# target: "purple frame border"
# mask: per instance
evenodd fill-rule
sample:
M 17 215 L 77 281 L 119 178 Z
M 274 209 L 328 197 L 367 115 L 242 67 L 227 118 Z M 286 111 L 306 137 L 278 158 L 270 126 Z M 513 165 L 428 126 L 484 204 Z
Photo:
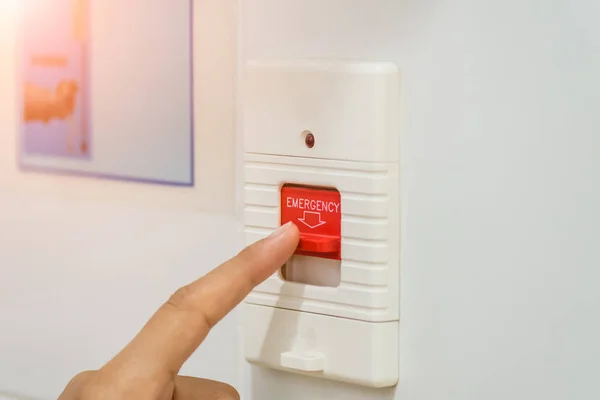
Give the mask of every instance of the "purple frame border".
M 194 26 L 194 0 L 189 0 L 190 21 L 190 61 L 191 65 L 190 72 L 190 97 L 191 113 L 190 136 L 190 151 L 191 161 L 190 182 L 180 182 L 141 178 L 123 176 L 119 175 L 88 172 L 72 170 L 67 168 L 59 168 L 32 166 L 24 163 L 22 159 L 22 127 L 23 101 L 19 101 L 20 118 L 18 120 L 18 130 L 19 140 L 17 143 L 17 166 L 20 171 L 75 177 L 82 177 L 95 179 L 110 180 L 146 184 L 153 184 L 167 186 L 190 187 L 195 187 L 195 118 L 194 111 L 195 107 L 194 94 Z M 19 86 L 22 80 L 21 71 L 22 54 L 20 53 L 19 58 L 19 67 L 17 70 Z M 23 94 L 19 90 L 20 96 L 19 100 L 22 100 Z M 23 46 L 18 46 L 19 50 Z

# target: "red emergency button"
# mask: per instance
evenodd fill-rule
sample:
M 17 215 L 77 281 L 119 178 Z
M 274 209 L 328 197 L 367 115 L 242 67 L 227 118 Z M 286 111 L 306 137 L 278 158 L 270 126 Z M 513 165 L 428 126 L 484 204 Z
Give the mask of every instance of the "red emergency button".
M 300 241 L 295 254 L 341 260 L 341 199 L 340 194 L 336 189 L 322 188 L 288 184 L 283 186 L 281 190 L 281 225 L 291 221 L 298 226 L 300 233 Z

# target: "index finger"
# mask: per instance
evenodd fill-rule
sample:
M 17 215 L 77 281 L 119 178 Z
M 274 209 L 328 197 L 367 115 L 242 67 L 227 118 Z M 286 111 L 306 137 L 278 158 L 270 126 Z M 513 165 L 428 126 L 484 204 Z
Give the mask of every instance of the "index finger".
M 298 245 L 299 233 L 297 227 L 293 224 L 289 223 L 281 227 L 268 237 L 257 242 L 246 248 L 235 257 L 229 260 L 199 279 L 175 292 L 167 302 L 161 306 L 135 338 L 113 359 L 101 371 L 132 377 L 151 377 L 155 379 L 159 377 L 171 377 L 176 375 L 183 364 L 207 336 L 212 327 L 245 298 L 251 290 L 278 270 L 292 255 Z

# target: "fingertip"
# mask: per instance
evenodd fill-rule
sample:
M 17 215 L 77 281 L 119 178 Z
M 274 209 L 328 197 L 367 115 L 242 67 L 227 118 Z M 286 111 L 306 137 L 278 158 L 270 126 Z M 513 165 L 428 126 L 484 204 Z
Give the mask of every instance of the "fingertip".
M 300 238 L 299 228 L 290 221 L 278 228 L 265 238 L 245 248 L 235 259 L 238 262 L 243 265 L 252 266 L 249 270 L 254 271 L 259 274 L 257 280 L 253 280 L 255 284 L 264 279 L 288 260 L 294 253 L 298 245 Z
M 292 240 L 299 240 L 299 231 L 297 226 L 291 221 L 290 221 L 285 224 L 281 226 L 269 235 L 267 239 L 276 239 L 285 236 Z
M 290 221 L 283 225 L 290 236 L 290 238 L 294 239 L 295 240 L 299 240 L 300 234 L 299 229 L 297 225 L 291 221 Z
M 266 238 L 265 243 L 268 247 L 274 247 L 281 250 L 282 252 L 287 253 L 291 256 L 291 255 L 298 245 L 300 237 L 299 229 L 293 222 L 289 222 L 281 226 L 270 235 Z

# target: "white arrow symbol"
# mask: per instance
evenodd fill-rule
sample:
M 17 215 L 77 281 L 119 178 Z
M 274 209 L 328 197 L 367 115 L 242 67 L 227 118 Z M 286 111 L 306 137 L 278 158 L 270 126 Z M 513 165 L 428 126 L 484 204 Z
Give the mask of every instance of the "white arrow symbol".
M 320 212 L 318 212 L 304 211 L 303 218 L 298 218 L 298 220 L 310 228 L 313 229 L 319 226 L 326 224 L 326 221 L 322 221 Z

